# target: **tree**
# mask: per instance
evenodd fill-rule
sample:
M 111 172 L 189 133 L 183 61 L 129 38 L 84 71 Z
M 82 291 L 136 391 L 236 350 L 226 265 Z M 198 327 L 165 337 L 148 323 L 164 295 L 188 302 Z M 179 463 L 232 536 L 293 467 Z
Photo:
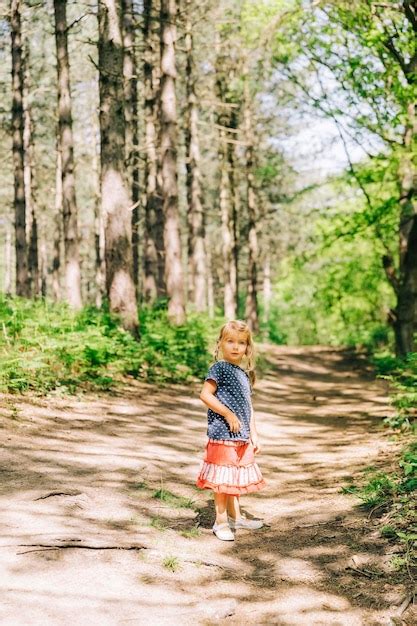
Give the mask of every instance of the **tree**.
M 10 10 L 11 20 L 12 73 L 12 123 L 13 145 L 14 187 L 15 231 L 16 271 L 16 292 L 18 296 L 29 297 L 28 263 L 27 256 L 26 229 L 26 211 L 24 169 L 24 117 L 23 106 L 24 76 L 21 25 L 21 0 L 11 0 Z
M 160 37 L 155 25 L 159 20 L 159 4 L 154 0 L 144 0 L 143 30 L 144 48 L 143 60 L 144 88 L 145 155 L 145 169 L 144 173 L 145 203 L 144 264 L 144 297 L 147 302 L 152 302 L 157 298 L 166 297 L 164 235 L 164 217 L 162 203 L 162 196 L 160 170 L 160 164 L 158 156 L 159 117 L 160 57 Z
M 78 222 L 75 186 L 71 99 L 69 64 L 67 36 L 66 0 L 54 0 L 55 32 L 57 56 L 58 92 L 58 124 L 59 138 L 62 167 L 62 195 L 63 217 L 63 234 L 64 238 L 66 297 L 72 307 L 77 309 L 82 307 L 81 286 L 81 277 L 79 257 Z
M 186 161 L 187 210 L 189 232 L 188 243 L 189 275 L 188 286 L 192 301 L 197 311 L 204 311 L 207 307 L 206 284 L 206 260 L 204 234 L 204 213 L 202 201 L 200 166 L 200 155 L 198 125 L 198 109 L 194 60 L 192 23 L 191 18 L 193 5 L 192 0 L 187 0 L 185 7 L 186 14 L 185 35 L 186 65 L 185 73 L 186 77 L 186 95 L 187 103 L 186 108 L 185 131 Z
M 138 319 L 132 268 L 133 266 L 131 239 L 131 200 L 125 173 L 125 127 L 124 104 L 123 61 L 124 56 L 122 28 L 122 9 L 121 2 L 116 0 L 100 0 L 98 14 L 99 36 L 98 48 L 99 56 L 100 124 L 101 148 L 101 191 L 103 211 L 105 218 L 106 266 L 106 287 L 111 310 L 120 316 L 124 328 L 135 334 L 138 332 Z
M 161 26 L 161 65 L 160 110 L 161 117 L 160 138 L 162 191 L 164 220 L 165 272 L 168 299 L 168 316 L 172 322 L 179 325 L 183 323 L 185 319 L 184 293 L 178 208 L 177 161 L 177 119 L 175 86 L 176 74 L 175 49 L 176 31 L 176 0 L 161 0 L 160 22 Z

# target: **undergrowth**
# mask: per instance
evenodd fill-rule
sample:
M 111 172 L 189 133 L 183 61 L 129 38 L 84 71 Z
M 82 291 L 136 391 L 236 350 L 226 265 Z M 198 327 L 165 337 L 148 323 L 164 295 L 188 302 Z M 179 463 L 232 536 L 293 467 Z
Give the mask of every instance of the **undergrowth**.
M 358 497 L 364 508 L 370 510 L 370 515 L 379 514 L 381 536 L 400 545 L 401 552 L 392 559 L 392 565 L 397 569 L 405 569 L 413 582 L 417 569 L 417 505 L 416 501 L 417 485 L 417 442 L 414 437 L 417 423 L 417 353 L 410 353 L 404 358 L 397 358 L 388 352 L 374 354 L 371 360 L 376 370 L 378 377 L 388 381 L 391 403 L 395 410 L 395 414 L 384 419 L 384 425 L 392 430 L 394 435 L 407 441 L 396 463 L 396 467 L 390 471 L 379 471 L 375 468 L 367 468 L 363 479 L 358 485 L 352 484 L 342 489 L 346 493 L 351 493 Z
M 361 502 L 365 510 L 369 510 L 371 514 L 378 514 L 380 522 L 380 532 L 383 537 L 400 545 L 402 556 L 396 556 L 394 565 L 398 569 L 405 567 L 412 581 L 417 571 L 417 504 L 415 495 L 417 491 L 417 441 L 414 441 L 403 450 L 395 470 L 390 472 L 378 471 L 373 467 L 365 469 L 363 480 L 358 484 L 351 484 L 341 489 L 345 493 L 354 494 Z
M 405 358 L 397 358 L 388 353 L 383 353 L 375 354 L 372 359 L 373 364 L 379 377 L 387 380 L 390 384 L 391 403 L 395 407 L 396 411 L 395 415 L 385 419 L 386 425 L 396 429 L 407 430 L 415 430 L 417 422 L 417 352 L 409 353 Z
M 33 301 L 16 298 L 1 298 L 0 303 L 0 390 L 10 392 L 34 391 L 43 394 L 57 388 L 72 393 L 81 387 L 109 390 L 117 381 L 128 375 L 153 382 L 182 382 L 203 377 L 211 358 L 208 349 L 213 332 L 213 322 L 205 319 L 201 314 L 189 314 L 186 323 L 181 326 L 170 326 L 165 307 L 143 308 L 140 313 L 140 324 L 141 338 L 139 343 L 126 331 L 122 329 L 117 318 L 106 311 L 89 306 L 76 313 L 64 304 L 57 304 L 41 301 Z

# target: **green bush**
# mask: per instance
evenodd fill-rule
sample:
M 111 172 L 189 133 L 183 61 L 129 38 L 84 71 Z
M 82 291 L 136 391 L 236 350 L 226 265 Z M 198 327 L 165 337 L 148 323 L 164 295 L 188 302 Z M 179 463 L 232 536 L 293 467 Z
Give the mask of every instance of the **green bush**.
M 415 429 L 416 425 L 417 411 L 417 353 L 410 353 L 404 358 L 396 358 L 392 354 L 385 352 L 374 354 L 371 360 L 379 376 L 390 382 L 391 391 L 391 401 L 393 405 L 397 410 L 396 414 L 392 417 L 386 418 L 385 423 L 392 428 L 399 428 L 403 430 Z
M 139 343 L 120 326 L 118 319 L 106 310 L 88 306 L 77 313 L 64 304 L 25 300 L 17 298 L 0 298 L 0 390 L 18 392 L 29 390 L 45 393 L 59 387 L 72 393 L 81 385 L 97 388 L 108 389 L 125 375 L 155 381 L 183 382 L 193 378 L 203 376 L 210 360 L 208 346 L 212 337 L 213 323 L 200 314 L 190 314 L 185 324 L 181 326 L 170 326 L 166 309 L 160 305 L 154 308 L 143 308 L 140 314 L 141 339 Z

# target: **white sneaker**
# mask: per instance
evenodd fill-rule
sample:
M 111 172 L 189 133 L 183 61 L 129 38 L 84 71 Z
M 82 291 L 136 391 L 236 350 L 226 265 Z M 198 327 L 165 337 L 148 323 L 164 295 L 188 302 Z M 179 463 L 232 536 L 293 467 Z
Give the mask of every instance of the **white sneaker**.
M 247 519 L 241 516 L 238 520 L 228 517 L 229 523 L 231 529 L 241 529 L 256 530 L 262 528 L 264 524 L 263 524 L 262 520 L 254 519 Z
M 218 539 L 225 541 L 234 541 L 234 535 L 231 530 L 229 525 L 227 522 L 219 524 L 214 524 L 213 529 L 213 533 L 215 534 Z

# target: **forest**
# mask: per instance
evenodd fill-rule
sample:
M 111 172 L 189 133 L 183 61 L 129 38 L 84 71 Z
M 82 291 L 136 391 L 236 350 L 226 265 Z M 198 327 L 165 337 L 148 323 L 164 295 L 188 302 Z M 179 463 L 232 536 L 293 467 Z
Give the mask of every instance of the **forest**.
M 386 385 L 389 407 L 378 422 L 397 447 L 389 453 L 390 466 L 343 488 L 371 508 L 381 508 L 383 536 L 403 546 L 397 569 L 415 584 L 417 526 L 413 493 L 417 486 L 417 445 L 415 441 L 417 382 L 417 6 L 416 0 L 223 0 L 0 0 L 0 389 L 8 407 L 14 395 L 36 398 L 118 393 L 126 382 L 172 388 L 202 380 L 212 357 L 212 348 L 221 323 L 232 318 L 246 320 L 259 346 L 259 373 L 269 373 L 271 354 L 304 355 L 314 371 L 314 351 L 327 349 L 334 355 L 347 355 Z

